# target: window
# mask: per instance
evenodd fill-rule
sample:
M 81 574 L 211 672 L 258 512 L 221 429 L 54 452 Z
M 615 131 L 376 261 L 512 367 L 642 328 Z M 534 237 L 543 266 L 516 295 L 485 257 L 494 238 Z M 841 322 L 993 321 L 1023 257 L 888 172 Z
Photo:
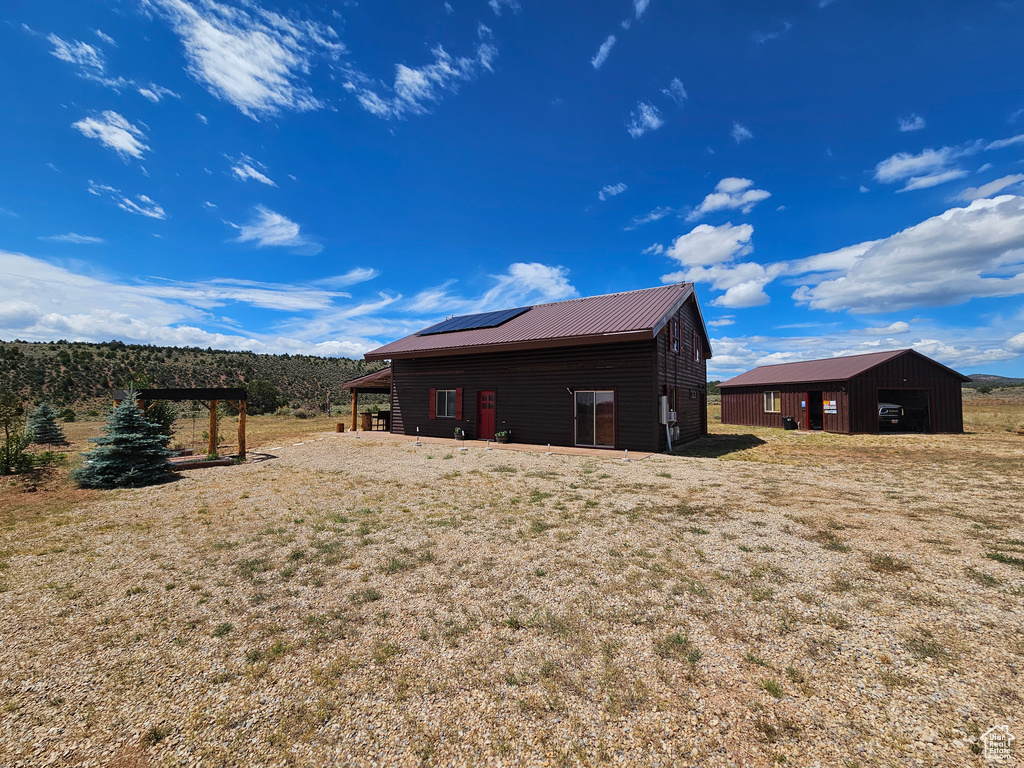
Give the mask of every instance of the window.
M 693 329 L 692 336 L 692 343 L 693 361 L 699 363 L 701 360 L 701 346 L 697 332 Z
M 781 391 L 768 391 L 764 393 L 764 411 L 770 413 L 777 413 L 781 412 Z
M 679 328 L 679 322 L 675 319 L 671 319 L 669 322 L 669 342 L 671 351 L 672 351 L 678 354 L 680 351 Z
M 678 411 L 678 395 L 679 391 L 678 387 L 670 386 L 668 388 L 668 406 L 670 411 Z
M 436 418 L 455 418 L 456 414 L 456 390 L 436 390 Z

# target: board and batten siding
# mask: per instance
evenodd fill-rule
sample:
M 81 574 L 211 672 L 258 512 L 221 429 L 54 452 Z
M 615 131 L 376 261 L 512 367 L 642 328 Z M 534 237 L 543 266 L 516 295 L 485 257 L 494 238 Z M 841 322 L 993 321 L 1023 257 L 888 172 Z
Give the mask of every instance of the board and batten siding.
M 823 413 L 823 430 L 829 432 L 849 433 L 849 395 L 843 382 L 821 382 L 814 383 L 762 385 L 743 387 L 732 387 L 721 390 L 721 422 L 725 424 L 783 428 L 783 416 L 792 416 L 799 424 L 801 429 L 807 429 L 804 404 L 808 391 L 822 391 L 822 400 L 836 400 L 837 414 Z M 770 391 L 781 392 L 781 412 L 765 412 L 764 407 L 764 394 Z
M 707 434 L 706 360 L 708 351 L 699 317 L 695 299 L 691 296 L 673 316 L 679 323 L 679 353 L 671 349 L 671 335 L 668 323 L 656 336 L 657 362 L 657 374 L 654 396 L 656 400 L 667 393 L 667 387 L 676 387 L 678 391 L 677 425 L 679 429 L 678 439 L 673 438 L 673 442 L 686 443 Z M 664 451 L 668 448 L 664 425 L 660 424 L 656 412 L 653 426 L 657 433 L 659 450 Z M 700 347 L 700 361 L 695 361 L 693 355 L 694 333 Z
M 656 340 L 638 342 L 393 360 L 392 409 L 392 432 L 421 436 L 453 438 L 456 425 L 463 428 L 470 439 L 477 436 L 477 400 L 479 391 L 495 391 L 495 430 L 512 430 L 512 442 L 572 446 L 575 441 L 574 418 L 575 390 L 611 390 L 615 392 L 615 448 L 648 451 L 659 451 L 657 398 L 652 390 L 655 380 Z M 430 418 L 430 390 L 463 388 L 463 419 Z
M 851 432 L 878 432 L 877 406 L 879 390 L 925 390 L 929 391 L 931 431 L 937 433 L 963 433 L 962 382 L 947 369 L 920 355 L 907 354 L 885 362 L 856 377 L 849 382 L 854 415 Z

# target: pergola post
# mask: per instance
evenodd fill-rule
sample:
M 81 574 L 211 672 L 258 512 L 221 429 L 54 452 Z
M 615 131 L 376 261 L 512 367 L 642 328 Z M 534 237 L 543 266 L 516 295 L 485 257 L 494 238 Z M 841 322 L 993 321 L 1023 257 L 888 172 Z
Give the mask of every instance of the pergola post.
M 351 431 L 356 431 L 357 427 L 357 420 L 358 410 L 357 406 L 358 394 L 358 389 L 353 388 L 351 391 Z
M 209 409 L 210 413 L 209 420 L 209 433 L 208 454 L 217 454 L 217 408 L 220 401 L 215 399 L 210 401 Z
M 238 455 L 241 460 L 245 460 L 246 454 L 246 438 L 245 434 L 246 424 L 247 402 L 243 400 L 238 403 L 239 408 L 238 437 Z

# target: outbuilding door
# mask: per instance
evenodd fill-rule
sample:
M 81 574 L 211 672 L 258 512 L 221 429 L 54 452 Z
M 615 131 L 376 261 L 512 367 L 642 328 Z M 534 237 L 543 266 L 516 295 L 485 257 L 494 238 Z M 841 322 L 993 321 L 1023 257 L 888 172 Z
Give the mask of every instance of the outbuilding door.
M 823 404 L 823 395 L 822 391 L 808 391 L 805 396 L 805 424 L 807 429 L 812 430 L 822 430 L 824 413 Z
M 477 428 L 478 433 L 477 439 L 484 440 L 495 439 L 495 391 L 478 391 L 478 397 Z
M 615 416 L 613 391 L 598 391 L 576 390 L 575 395 L 575 442 L 576 446 L 614 448 L 614 432 Z

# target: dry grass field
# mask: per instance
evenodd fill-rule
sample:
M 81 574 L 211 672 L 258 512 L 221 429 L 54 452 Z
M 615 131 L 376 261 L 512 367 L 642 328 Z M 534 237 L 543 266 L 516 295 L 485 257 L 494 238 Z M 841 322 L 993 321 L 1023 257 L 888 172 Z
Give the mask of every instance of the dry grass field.
M 0 484 L 0 765 L 134 766 L 211 765 L 407 766 L 446 765 L 817 766 L 982 766 L 980 734 L 1001 723 L 1024 742 L 1024 434 L 1024 399 L 1000 391 L 966 401 L 968 434 L 843 436 L 712 426 L 712 435 L 674 455 L 623 463 L 619 454 L 570 456 L 406 442 L 328 433 L 336 419 L 250 418 L 249 442 L 258 460 L 242 466 L 193 470 L 163 487 L 103 492 L 75 490 L 59 472 Z M 100 425 L 72 424 L 68 431 L 79 444 Z

